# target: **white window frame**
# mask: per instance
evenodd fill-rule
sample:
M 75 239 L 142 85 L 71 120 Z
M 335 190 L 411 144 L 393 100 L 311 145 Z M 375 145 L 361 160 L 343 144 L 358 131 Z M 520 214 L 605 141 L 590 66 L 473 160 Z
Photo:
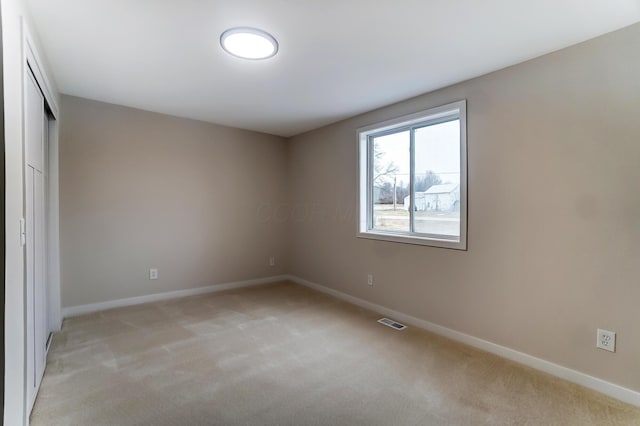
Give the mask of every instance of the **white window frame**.
M 358 228 L 357 237 L 371 239 L 462 250 L 467 250 L 467 140 L 466 99 L 455 102 L 357 129 L 358 153 Z M 372 137 L 439 123 L 453 119 L 459 119 L 460 125 L 460 234 L 458 238 L 439 234 L 429 234 L 406 231 L 383 231 L 373 228 L 373 187 L 372 183 L 373 171 L 373 156 Z M 414 194 L 413 179 L 415 162 L 414 153 L 414 142 L 412 136 L 410 144 L 411 170 L 410 194 Z M 413 220 L 413 206 L 409 205 L 410 220 Z M 413 205 L 415 196 L 409 197 Z

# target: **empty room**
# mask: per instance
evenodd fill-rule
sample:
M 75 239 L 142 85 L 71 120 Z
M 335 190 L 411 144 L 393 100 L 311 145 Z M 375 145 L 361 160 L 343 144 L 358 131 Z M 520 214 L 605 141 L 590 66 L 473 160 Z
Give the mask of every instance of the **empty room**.
M 285 0 L 194 1 L 0 0 L 2 57 L 4 248 L 2 419 L 8 425 L 640 425 L 640 55 L 640 0 L 443 1 Z

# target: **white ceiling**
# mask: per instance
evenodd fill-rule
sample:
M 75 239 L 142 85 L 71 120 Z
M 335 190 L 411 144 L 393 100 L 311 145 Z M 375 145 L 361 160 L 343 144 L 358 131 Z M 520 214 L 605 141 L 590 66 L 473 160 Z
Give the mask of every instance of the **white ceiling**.
M 325 0 L 319 1 L 297 0 L 28 0 L 37 30 L 61 93 L 285 136 L 291 136 L 357 114 L 508 66 L 588 39 L 640 21 L 640 0 Z M 262 28 L 275 36 L 281 45 L 278 56 L 262 62 L 244 61 L 226 54 L 217 43 L 221 32 L 236 25 Z

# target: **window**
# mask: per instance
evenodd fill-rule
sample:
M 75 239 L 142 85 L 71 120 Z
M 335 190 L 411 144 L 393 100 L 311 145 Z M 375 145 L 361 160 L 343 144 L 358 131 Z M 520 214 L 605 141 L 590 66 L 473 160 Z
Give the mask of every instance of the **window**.
M 358 130 L 359 157 L 359 237 L 466 250 L 466 231 L 467 187 L 466 164 L 466 101 L 464 100 L 363 128 Z

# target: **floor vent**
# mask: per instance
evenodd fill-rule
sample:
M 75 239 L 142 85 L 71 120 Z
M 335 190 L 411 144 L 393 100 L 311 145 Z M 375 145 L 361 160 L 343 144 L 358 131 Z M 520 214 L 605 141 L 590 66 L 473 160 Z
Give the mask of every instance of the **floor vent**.
M 406 326 L 402 324 L 387 318 L 382 318 L 377 321 L 380 323 L 395 329 L 398 330 L 403 330 L 407 328 Z

